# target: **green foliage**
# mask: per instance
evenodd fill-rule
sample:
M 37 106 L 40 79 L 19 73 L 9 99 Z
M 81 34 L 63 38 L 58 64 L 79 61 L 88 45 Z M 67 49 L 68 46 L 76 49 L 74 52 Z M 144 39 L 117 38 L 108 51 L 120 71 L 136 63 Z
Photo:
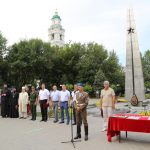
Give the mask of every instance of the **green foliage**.
M 98 90 L 100 91 L 103 87 L 103 82 L 108 79 L 105 77 L 105 75 L 101 69 L 99 69 L 97 73 L 96 73 L 94 78 L 95 78 L 94 82 L 93 87 L 95 91 Z
M 1 32 L 0 33 L 0 60 L 3 59 L 4 56 L 6 55 L 7 51 L 6 45 L 7 41 L 5 37 L 4 38 Z
M 118 58 L 114 51 L 108 54 L 106 49 L 103 46 L 96 43 L 81 44 L 81 43 L 66 44 L 62 49 L 56 46 L 51 47 L 50 43 L 46 43 L 39 39 L 32 39 L 28 40 L 23 40 L 19 42 L 12 45 L 9 49 L 5 58 L 5 63 L 1 64 L 3 68 L 8 68 L 4 70 L 5 77 L 3 74 L 3 80 L 5 80 L 12 85 L 19 87 L 26 84 L 35 84 L 36 79 L 42 82 L 46 82 L 49 86 L 54 84 L 58 86 L 58 85 L 68 83 L 67 85 L 69 90 L 73 90 L 73 84 L 81 82 L 85 84 L 85 90 L 90 94 L 94 93 L 95 90 L 100 90 L 103 86 L 104 80 L 109 80 L 111 84 L 118 84 L 124 88 L 124 73 L 122 68 L 119 63 Z
M 18 85 L 19 87 L 25 84 L 29 84 L 29 83 L 33 84 L 35 79 L 39 79 L 44 82 L 45 81 L 49 78 L 50 79 L 51 79 L 50 72 L 51 67 L 52 69 L 53 64 L 52 60 L 53 60 L 54 55 L 52 55 L 54 51 L 54 48 L 51 48 L 49 44 L 50 43 L 45 43 L 38 39 L 32 39 L 28 41 L 27 40 L 21 41 L 20 42 L 13 45 L 12 46 L 7 57 L 7 59 L 10 65 L 10 75 L 9 82 L 13 85 Z
M 92 94 L 93 90 L 92 86 L 88 84 L 86 84 L 85 86 L 84 84 L 84 89 L 87 93 Z
M 143 69 L 144 75 L 145 86 L 147 90 L 149 88 L 150 90 L 150 50 L 147 50 L 142 58 Z
M 79 72 L 77 77 L 79 81 L 80 82 L 87 83 L 91 85 L 93 85 L 94 81 L 94 77 L 95 75 L 102 66 L 104 61 L 107 57 L 107 52 L 102 45 L 98 45 L 97 43 L 90 43 L 88 44 L 87 44 L 85 48 L 86 48 L 84 55 L 82 56 L 77 65 L 78 69 Z
M 66 84 L 66 86 L 69 91 L 73 91 L 74 86 L 71 84 Z
M 8 80 L 6 79 L 8 74 L 8 65 L 6 61 L 5 62 L 5 57 L 7 53 L 7 46 L 6 48 L 7 41 L 5 37 L 4 38 L 1 32 L 0 33 L 0 84 L 1 84 L 6 81 Z
M 145 94 L 145 98 L 148 99 L 150 99 L 150 94 Z

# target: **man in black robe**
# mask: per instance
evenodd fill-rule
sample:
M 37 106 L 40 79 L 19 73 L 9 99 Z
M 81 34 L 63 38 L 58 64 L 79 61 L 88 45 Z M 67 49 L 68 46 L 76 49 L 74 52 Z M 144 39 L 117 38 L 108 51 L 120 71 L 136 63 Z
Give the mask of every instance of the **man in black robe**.
M 9 89 L 7 88 L 7 84 L 4 84 L 3 88 L 1 92 L 1 116 L 4 118 L 9 117 L 9 113 L 10 103 L 10 99 L 11 93 Z
M 18 103 L 19 93 L 15 90 L 17 89 L 13 88 L 11 93 L 10 106 L 10 110 L 9 114 L 10 116 L 8 117 L 13 118 L 18 118 L 19 117 L 18 108 Z

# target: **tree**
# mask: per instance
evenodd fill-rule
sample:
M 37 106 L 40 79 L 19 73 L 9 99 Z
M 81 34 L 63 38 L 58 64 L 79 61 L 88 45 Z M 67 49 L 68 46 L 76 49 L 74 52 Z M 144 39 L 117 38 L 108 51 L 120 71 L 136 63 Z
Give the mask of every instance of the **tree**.
M 30 40 L 23 40 L 18 43 L 13 44 L 10 48 L 5 58 L 7 68 L 7 74 L 6 79 L 10 84 L 15 86 L 20 87 L 26 84 L 34 84 L 37 80 L 48 83 L 48 85 L 57 84 L 55 85 L 65 84 L 72 85 L 79 82 L 83 82 L 86 85 L 93 89 L 101 88 L 103 84 L 104 80 L 108 79 L 112 84 L 119 84 L 124 85 L 123 79 L 124 80 L 123 72 L 118 60 L 118 58 L 114 51 L 108 54 L 107 51 L 103 46 L 96 43 L 81 44 L 81 43 L 66 44 L 64 47 L 52 46 L 50 44 L 39 39 L 32 39 Z
M 77 65 L 78 69 L 78 73 L 79 72 L 77 77 L 78 81 L 92 85 L 93 85 L 95 78 L 94 78 L 96 73 L 97 73 L 100 68 L 102 68 L 103 63 L 104 61 L 107 57 L 107 52 L 103 46 L 101 45 L 96 44 L 98 43 L 88 43 L 86 47 L 86 49 L 84 55 L 83 54 Z
M 95 91 L 98 90 L 100 91 L 103 87 L 103 84 L 105 80 L 107 80 L 107 78 L 105 76 L 105 75 L 101 69 L 99 69 L 97 73 L 95 75 L 94 80 L 95 78 L 93 86 Z
M 102 69 L 106 77 L 110 83 L 111 84 L 118 86 L 119 89 L 120 87 L 120 90 L 123 94 L 125 87 L 125 75 L 123 67 L 119 64 L 119 60 L 118 57 L 114 51 L 111 51 L 109 54 L 108 58 L 104 61 Z
M 78 70 L 78 69 L 77 65 L 82 56 L 84 55 L 85 51 L 85 45 L 83 45 L 79 43 L 73 43 L 75 44 L 68 45 L 68 44 L 66 45 L 62 48 L 58 49 L 56 57 L 54 61 L 54 65 L 51 72 L 53 76 L 53 82 L 57 84 L 69 83 L 73 84 L 80 81 L 77 80 Z
M 4 38 L 1 32 L 0 33 L 0 84 L 2 84 L 5 80 L 6 82 L 7 72 L 7 68 L 8 70 L 7 63 L 5 60 L 5 57 L 7 53 L 7 46 L 6 48 L 7 41 L 5 37 Z
M 143 70 L 144 76 L 144 80 L 146 89 L 150 89 L 150 50 L 147 50 L 142 58 Z
M 6 46 L 7 42 L 6 38 L 4 37 L 3 36 L 1 32 L 0 33 L 0 60 L 2 60 L 6 54 L 7 50 Z
M 114 51 L 111 51 L 109 54 L 108 58 L 104 61 L 102 69 L 107 78 L 111 83 L 118 84 L 120 81 L 120 76 L 123 76 L 124 73 L 120 64 L 119 65 L 119 61 L 118 57 Z
M 23 86 L 22 85 L 31 83 L 32 84 L 34 83 L 36 79 L 45 82 L 46 82 L 53 77 L 50 76 L 50 69 L 52 68 L 53 64 L 52 59 L 53 61 L 53 54 L 55 53 L 54 48 L 51 47 L 49 43 L 45 43 L 41 40 L 37 39 L 33 39 L 29 40 L 25 40 L 21 41 L 18 43 L 16 43 L 11 47 L 7 57 L 7 61 L 9 62 L 10 68 L 9 81 L 11 84 L 12 85 L 16 85 L 19 87 Z

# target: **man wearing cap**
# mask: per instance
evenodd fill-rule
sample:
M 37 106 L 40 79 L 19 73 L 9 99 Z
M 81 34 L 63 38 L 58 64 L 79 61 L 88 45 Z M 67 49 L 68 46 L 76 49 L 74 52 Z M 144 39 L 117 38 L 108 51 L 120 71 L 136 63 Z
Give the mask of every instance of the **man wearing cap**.
M 89 140 L 88 139 L 88 130 L 87 115 L 87 107 L 89 99 L 89 97 L 88 93 L 84 91 L 83 85 L 84 84 L 80 83 L 79 82 L 78 87 L 79 92 L 77 93 L 76 94 L 76 99 L 74 104 L 76 111 L 76 115 L 77 131 L 77 135 L 74 139 L 82 138 L 81 137 L 81 125 L 82 121 L 83 121 L 85 133 L 85 141 Z
M 107 129 L 108 123 L 108 119 L 112 114 L 112 110 L 115 109 L 115 94 L 113 89 L 109 87 L 109 83 L 108 81 L 104 81 L 104 88 L 101 92 L 100 101 L 100 109 L 104 110 L 103 111 L 103 116 L 104 122 L 102 131 L 106 131 Z

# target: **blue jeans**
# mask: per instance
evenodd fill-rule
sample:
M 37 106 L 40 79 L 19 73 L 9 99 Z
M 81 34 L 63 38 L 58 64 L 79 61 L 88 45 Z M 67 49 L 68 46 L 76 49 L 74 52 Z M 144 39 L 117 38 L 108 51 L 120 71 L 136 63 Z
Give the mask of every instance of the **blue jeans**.
M 65 110 L 66 115 L 67 121 L 68 124 L 70 120 L 68 108 L 68 102 L 66 101 L 64 102 L 60 102 L 61 116 L 61 121 L 64 122 L 64 108 Z

